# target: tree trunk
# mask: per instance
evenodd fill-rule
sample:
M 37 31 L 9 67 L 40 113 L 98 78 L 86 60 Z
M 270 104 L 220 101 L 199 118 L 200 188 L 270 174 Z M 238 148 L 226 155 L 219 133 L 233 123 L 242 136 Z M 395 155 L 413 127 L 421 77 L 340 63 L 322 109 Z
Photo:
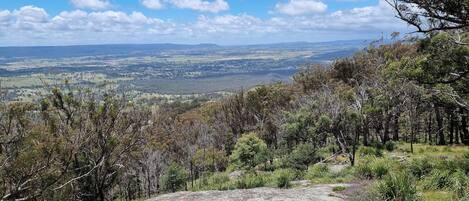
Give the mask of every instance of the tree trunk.
M 454 119 L 455 129 L 454 127 L 454 132 L 455 144 L 459 144 L 461 142 L 460 139 L 459 125 L 459 121 L 456 119 L 455 121 Z
M 355 131 L 355 134 L 352 147 L 352 151 L 351 164 L 352 168 L 355 164 L 355 161 L 356 147 L 359 140 L 359 136 L 360 130 L 359 132 L 358 126 Z
M 387 141 L 389 141 L 389 128 L 390 122 L 392 117 L 391 114 L 388 113 L 386 116 L 386 119 L 384 123 L 383 141 L 383 143 L 382 141 L 383 145 L 386 144 Z
M 448 113 L 449 129 L 448 127 L 449 133 L 449 143 L 452 144 L 454 143 L 454 123 L 453 116 L 452 112 L 454 111 L 450 110 L 449 109 Z
M 438 145 L 444 145 L 446 144 L 444 134 L 443 122 L 443 118 L 440 112 L 441 112 L 439 107 L 435 107 L 435 112 L 437 123 L 437 135 L 439 139 L 438 140 Z
M 368 146 L 369 144 L 368 145 L 369 129 L 369 125 L 368 120 L 369 119 L 365 118 L 363 128 L 363 144 L 364 146 Z
M 414 127 L 413 122 L 411 125 L 411 134 L 410 141 L 411 149 L 411 153 L 413 153 L 413 149 L 414 135 L 415 135 L 414 130 L 415 130 Z
M 429 144 L 432 144 L 433 140 L 432 142 L 432 134 L 431 136 L 432 130 L 432 114 L 430 111 L 429 114 L 427 124 L 427 130 L 428 140 Z
M 394 127 L 393 140 L 395 141 L 399 141 L 399 118 L 400 114 L 398 113 L 397 112 L 395 116 L 394 114 Z
M 467 128 L 467 115 L 464 110 L 464 109 L 461 108 L 460 111 L 462 117 L 461 120 L 461 130 L 463 137 L 461 140 L 465 145 L 469 145 L 469 132 Z

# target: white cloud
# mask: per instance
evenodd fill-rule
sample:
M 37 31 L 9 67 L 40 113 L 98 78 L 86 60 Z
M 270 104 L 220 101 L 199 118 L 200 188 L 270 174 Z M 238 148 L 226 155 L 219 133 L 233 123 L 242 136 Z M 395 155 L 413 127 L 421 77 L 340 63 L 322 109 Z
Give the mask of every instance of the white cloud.
M 407 32 L 407 25 L 395 18 L 393 10 L 381 0 L 377 5 L 317 14 L 313 16 L 299 15 L 292 16 L 288 15 L 278 15 L 265 19 L 260 18 L 246 14 L 202 15 L 193 21 L 183 22 L 174 22 L 147 16 L 140 12 L 133 12 L 129 13 L 118 11 L 88 11 L 82 10 L 64 11 L 54 16 L 50 16 L 44 9 L 32 6 L 27 6 L 14 10 L 0 10 L 0 45 L 45 45 L 107 43 L 153 43 L 162 42 L 185 43 L 219 43 L 223 44 L 250 43 L 263 43 L 293 41 L 314 41 L 376 38 L 380 36 L 382 32 L 389 33 L 395 31 Z
M 87 8 L 95 10 L 99 10 L 107 8 L 111 5 L 108 0 L 70 0 L 71 2 L 75 7 L 84 9 Z
M 215 0 L 211 1 L 201 0 L 168 0 L 168 2 L 172 4 L 178 8 L 185 9 L 190 9 L 205 12 L 219 13 L 217 12 L 229 10 L 229 4 L 224 0 Z
M 163 8 L 163 4 L 162 4 L 161 0 L 141 0 L 141 4 L 147 8 L 157 10 L 157 9 L 161 9 Z
M 38 23 L 45 22 L 47 21 L 48 15 L 46 11 L 44 9 L 28 5 L 30 6 L 25 6 L 14 12 L 14 15 L 16 15 L 19 21 L 26 22 Z
M 240 34 L 247 35 L 264 31 L 265 25 L 263 21 L 255 17 L 245 14 L 241 14 L 239 15 L 225 15 L 213 17 L 208 17 L 203 15 L 199 17 L 196 23 L 187 27 L 188 31 L 189 29 L 191 33 L 196 33 L 196 35 L 213 34 L 219 34 L 222 36 L 225 34 Z
M 277 11 L 278 12 L 283 14 L 292 15 L 306 15 L 311 14 L 324 13 L 327 9 L 327 5 L 322 2 L 318 0 L 289 0 L 289 2 L 285 3 L 277 3 L 275 7 Z

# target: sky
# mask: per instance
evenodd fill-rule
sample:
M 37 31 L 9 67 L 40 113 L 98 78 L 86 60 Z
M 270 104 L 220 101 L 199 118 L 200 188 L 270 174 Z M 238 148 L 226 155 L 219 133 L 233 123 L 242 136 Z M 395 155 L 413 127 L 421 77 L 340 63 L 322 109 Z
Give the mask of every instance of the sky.
M 404 34 L 412 31 L 405 23 L 395 18 L 395 13 L 384 0 L 0 0 L 0 46 L 78 45 L 93 44 L 137 44 L 160 43 L 177 43 L 188 44 L 211 43 L 223 45 L 231 45 L 273 43 L 305 41 L 312 42 L 365 39 L 376 39 L 396 31 Z

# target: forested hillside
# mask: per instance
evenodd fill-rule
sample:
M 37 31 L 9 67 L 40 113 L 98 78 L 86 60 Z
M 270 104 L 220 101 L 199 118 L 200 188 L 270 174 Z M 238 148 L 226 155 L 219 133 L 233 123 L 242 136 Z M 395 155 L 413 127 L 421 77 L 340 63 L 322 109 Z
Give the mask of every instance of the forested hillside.
M 442 199 L 469 200 L 469 124 L 469 1 L 388 0 L 396 9 L 397 16 L 416 28 L 420 35 L 397 40 L 398 33 L 392 34 L 395 39 L 391 44 L 378 41 L 351 57 L 336 60 L 330 65 L 312 65 L 295 75 L 293 83 L 267 85 L 243 90 L 221 101 L 200 102 L 196 101 L 171 103 L 155 107 L 137 104 L 112 90 L 99 94 L 86 89 L 50 87 L 50 93 L 43 96 L 40 102 L 0 102 L 0 200 L 133 200 L 181 190 L 193 190 L 252 188 L 272 184 L 277 187 L 288 188 L 291 180 L 303 178 L 319 183 L 370 180 L 367 185 L 373 186 L 368 195 L 357 200 L 419 200 L 431 190 L 447 193 Z M 350 165 L 339 175 L 325 179 L 327 166 L 321 165 L 330 162 Z M 410 157 L 403 160 L 388 154 L 397 148 Z M 422 157 L 415 157 L 424 152 L 433 153 Z M 231 178 L 233 171 L 241 176 Z M 1 91 L 1 97 L 6 97 L 6 91 Z

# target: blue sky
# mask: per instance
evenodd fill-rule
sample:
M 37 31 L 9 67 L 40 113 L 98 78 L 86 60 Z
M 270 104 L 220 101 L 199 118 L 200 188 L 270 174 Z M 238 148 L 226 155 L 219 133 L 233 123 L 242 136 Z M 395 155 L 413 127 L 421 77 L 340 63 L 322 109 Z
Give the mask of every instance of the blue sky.
M 406 24 L 396 19 L 393 10 L 382 0 L 13 0 L 1 0 L 0 5 L 0 46 L 54 45 L 125 43 L 215 43 L 224 45 L 309 41 L 314 42 L 323 41 L 379 38 L 383 32 L 386 36 L 394 31 L 405 32 L 410 32 Z

